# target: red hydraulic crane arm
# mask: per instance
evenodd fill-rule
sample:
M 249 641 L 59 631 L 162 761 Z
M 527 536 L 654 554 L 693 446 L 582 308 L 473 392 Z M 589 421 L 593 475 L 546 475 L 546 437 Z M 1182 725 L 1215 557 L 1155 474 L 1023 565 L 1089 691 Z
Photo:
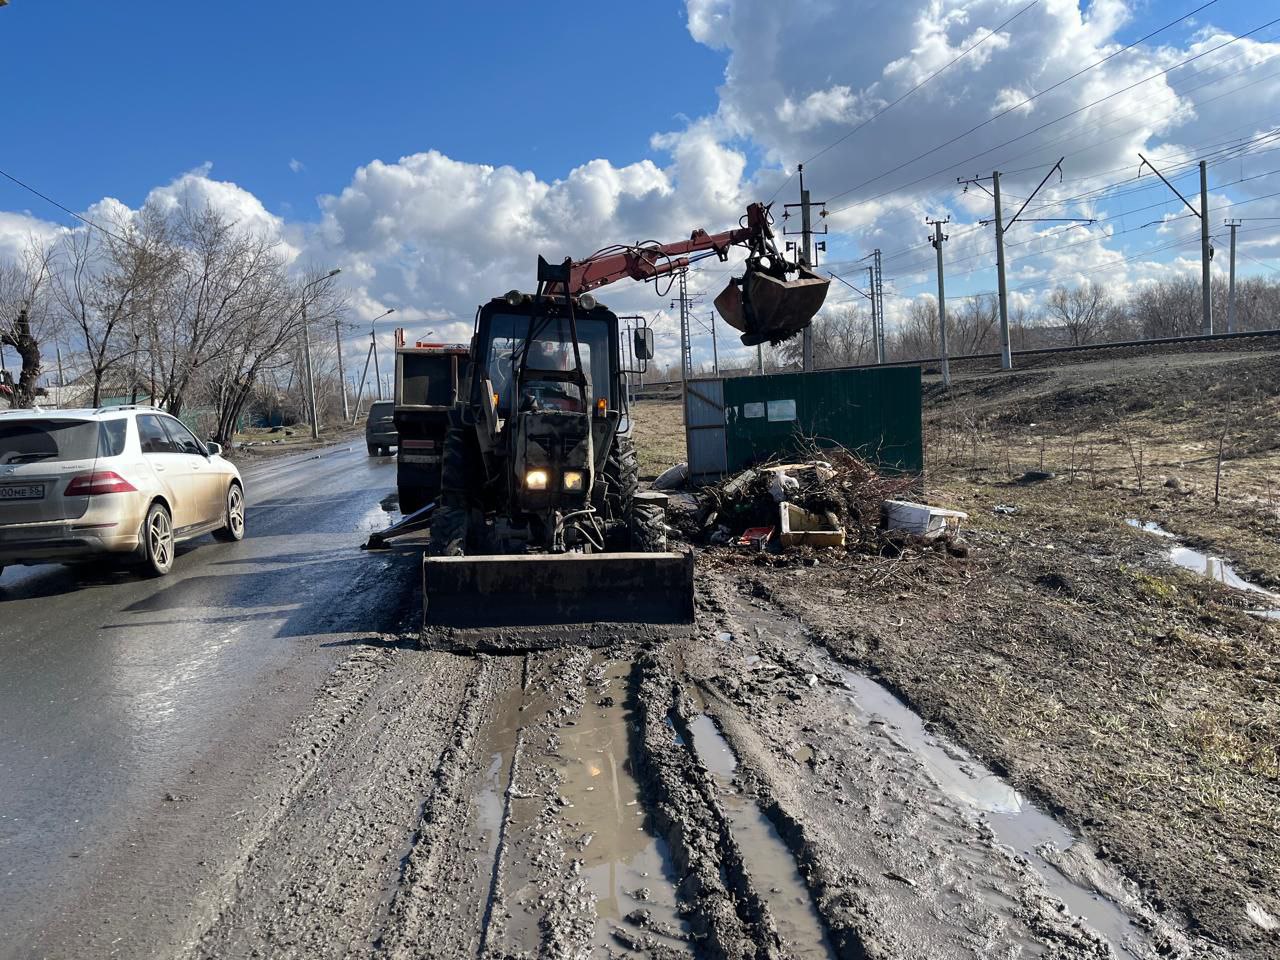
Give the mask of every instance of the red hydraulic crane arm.
M 759 203 L 753 203 L 748 207 L 744 226 L 712 235 L 701 229 L 695 229 L 688 240 L 665 244 L 648 244 L 607 249 L 570 265 L 569 292 L 575 295 L 603 286 L 624 278 L 645 281 L 677 272 L 690 264 L 689 254 L 706 251 L 714 252 L 722 262 L 727 259 L 730 245 L 746 245 L 757 255 L 765 253 L 773 236 L 769 226 L 767 207 Z

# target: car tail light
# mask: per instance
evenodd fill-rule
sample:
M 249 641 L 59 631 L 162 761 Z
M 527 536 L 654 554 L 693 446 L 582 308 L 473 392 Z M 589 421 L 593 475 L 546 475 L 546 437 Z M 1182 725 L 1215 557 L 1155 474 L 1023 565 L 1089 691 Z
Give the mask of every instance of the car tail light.
M 133 485 L 113 471 L 100 471 L 81 475 L 72 479 L 65 491 L 64 496 L 88 496 L 132 492 L 136 490 Z

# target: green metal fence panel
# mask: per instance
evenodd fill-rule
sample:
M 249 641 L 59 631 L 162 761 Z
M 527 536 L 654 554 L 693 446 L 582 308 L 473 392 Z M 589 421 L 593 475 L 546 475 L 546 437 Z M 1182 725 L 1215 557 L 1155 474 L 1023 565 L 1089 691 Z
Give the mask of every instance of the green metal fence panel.
M 919 367 L 862 369 L 730 378 L 724 381 L 727 461 L 730 472 L 774 457 L 792 455 L 801 441 L 811 437 L 821 444 L 841 444 L 891 472 L 923 473 L 922 413 Z

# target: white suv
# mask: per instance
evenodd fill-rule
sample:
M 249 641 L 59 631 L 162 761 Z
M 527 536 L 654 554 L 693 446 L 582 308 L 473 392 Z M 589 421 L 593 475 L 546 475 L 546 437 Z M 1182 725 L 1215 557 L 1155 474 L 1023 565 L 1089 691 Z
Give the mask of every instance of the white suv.
M 154 407 L 130 407 L 90 409 L 0 411 L 0 572 L 6 565 L 80 561 L 104 554 L 133 555 L 154 575 L 167 574 L 173 565 L 175 544 L 211 531 L 218 539 L 234 541 L 244 538 L 245 507 L 243 482 L 235 466 L 222 458 L 219 444 L 201 442 L 182 422 Z

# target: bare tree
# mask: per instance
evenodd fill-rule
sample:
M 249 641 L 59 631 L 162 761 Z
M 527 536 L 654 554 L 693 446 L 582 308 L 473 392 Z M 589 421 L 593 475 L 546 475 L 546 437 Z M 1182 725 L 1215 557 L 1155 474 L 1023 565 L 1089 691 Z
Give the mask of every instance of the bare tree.
M 1060 323 L 1068 335 L 1071 345 L 1076 346 L 1097 342 L 1106 325 L 1111 306 L 1110 298 L 1101 285 L 1090 280 L 1070 288 L 1059 286 L 1052 291 L 1046 301 L 1046 307 L 1050 316 Z
M 834 367 L 867 363 L 875 359 L 869 311 L 845 304 L 831 309 L 814 320 L 812 324 L 813 353 L 817 367 Z M 782 363 L 800 365 L 803 341 L 801 337 L 794 337 L 778 346 L 776 352 Z
M 301 329 L 304 296 L 308 326 L 314 321 L 316 329 L 328 329 L 335 321 L 341 323 L 345 318 L 348 308 L 346 298 L 333 280 L 320 271 L 312 270 L 292 282 L 287 279 L 281 263 L 276 271 L 262 272 L 243 293 L 256 308 L 246 312 L 234 346 L 210 360 L 210 389 L 216 420 L 214 438 L 225 443 L 231 438 L 256 385 L 270 374 L 274 385 L 274 373 L 291 362 Z
M 961 300 L 958 310 L 948 310 L 948 325 L 949 349 L 953 355 L 973 354 L 992 349 L 996 346 L 999 316 L 998 299 L 994 294 L 977 294 Z
M 940 354 L 939 314 L 937 300 L 931 296 L 923 296 L 912 300 L 908 306 L 906 319 L 899 327 L 891 353 L 895 356 L 905 359 L 935 357 Z
M 18 353 L 21 363 L 17 382 L 0 385 L 9 395 L 10 403 L 17 408 L 33 405 L 38 392 L 37 382 L 42 370 L 41 345 L 53 331 L 53 320 L 49 305 L 49 291 L 51 275 L 52 244 L 31 238 L 17 261 L 0 265 L 0 348 L 11 347 Z
M 86 228 L 69 233 L 61 246 L 52 294 L 56 308 L 82 348 L 83 363 L 91 384 L 91 403 L 96 406 L 102 403 L 104 386 L 129 387 L 120 377 L 122 362 L 134 356 L 140 347 L 133 334 L 139 316 L 157 296 L 169 250 L 158 220 L 148 218 L 130 218 L 114 225 L 110 234 Z

